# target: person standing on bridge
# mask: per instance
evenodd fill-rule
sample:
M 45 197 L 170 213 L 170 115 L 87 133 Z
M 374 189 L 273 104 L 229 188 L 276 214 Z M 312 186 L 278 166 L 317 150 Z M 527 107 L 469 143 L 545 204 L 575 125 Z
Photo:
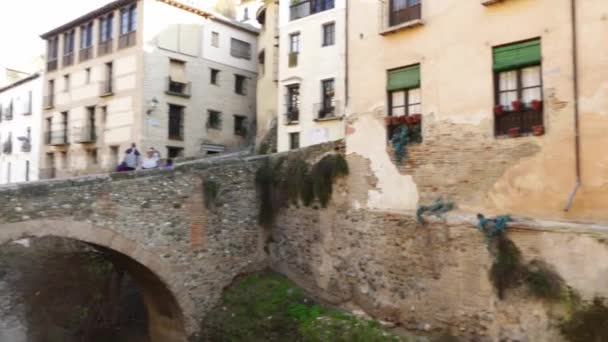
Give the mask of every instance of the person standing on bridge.
M 132 171 L 136 169 L 139 163 L 140 155 L 139 151 L 138 151 L 135 143 L 132 143 L 131 148 L 127 149 L 125 153 L 125 157 L 123 161 L 125 165 L 125 170 L 128 171 Z

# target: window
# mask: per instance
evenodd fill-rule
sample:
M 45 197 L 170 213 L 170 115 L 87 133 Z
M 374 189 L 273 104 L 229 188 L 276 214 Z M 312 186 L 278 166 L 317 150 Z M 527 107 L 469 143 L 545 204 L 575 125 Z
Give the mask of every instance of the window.
M 334 8 L 334 0 L 300 0 L 298 1 L 291 1 L 290 10 L 290 20 L 294 20 Z
M 69 74 L 67 74 L 63 76 L 64 88 L 64 92 L 69 92 L 70 88 L 70 78 Z
M 300 102 L 299 98 L 300 92 L 300 88 L 299 84 L 294 84 L 296 85 L 291 85 L 286 87 L 286 123 L 299 122 L 299 110 Z
M 496 136 L 509 134 L 513 130 L 525 134 L 534 132 L 536 127 L 542 127 L 543 123 L 542 98 L 541 49 L 541 42 L 539 38 L 529 41 L 497 47 L 493 49 L 494 60 L 495 86 L 495 132 Z
M 258 55 L 258 64 L 259 66 L 258 71 L 261 77 L 265 72 L 265 50 L 261 50 Z
M 322 119 L 335 116 L 335 105 L 334 101 L 335 91 L 335 83 L 334 79 L 329 79 L 321 81 L 321 90 L 322 88 L 321 100 L 322 100 L 318 109 L 317 116 L 318 119 Z
M 298 149 L 300 146 L 300 134 L 299 132 L 295 132 L 293 133 L 289 133 L 289 145 L 290 149 Z
M 176 95 L 188 97 L 190 96 L 189 84 L 186 74 L 186 62 L 179 60 L 174 59 L 170 59 L 169 74 L 170 72 L 167 93 L 172 95 Z
M 167 155 L 169 159 L 171 159 L 178 158 L 183 156 L 183 151 L 184 149 L 179 147 L 175 147 L 167 146 Z
M 402 116 L 409 116 L 421 114 L 420 78 L 420 65 L 416 65 L 388 71 L 388 79 L 387 86 L 389 106 L 389 116 L 399 117 Z M 389 126 L 388 135 L 390 138 L 393 134 L 393 130 L 396 126 Z
M 95 149 L 91 149 L 87 150 L 87 154 L 88 164 L 89 166 L 93 166 L 98 164 L 98 156 L 97 149 L 93 148 Z
M 83 49 L 89 48 L 92 46 L 93 42 L 93 21 L 81 26 L 80 33 L 81 31 L 80 42 L 80 48 Z
M 101 116 L 101 124 L 104 125 L 107 123 L 107 119 L 108 113 L 107 106 L 100 106 Z
M 207 128 L 212 129 L 220 130 L 222 127 L 222 123 L 221 112 L 213 110 L 208 110 L 208 114 L 207 125 L 206 123 Z
M 63 38 L 64 36 L 64 45 L 63 50 L 64 48 L 63 59 L 63 66 L 68 66 L 73 64 L 74 56 L 74 46 L 75 34 L 75 30 L 71 30 L 71 31 L 64 33 Z
M 234 134 L 237 135 L 242 136 L 246 136 L 248 131 L 247 126 L 247 116 L 235 115 L 234 118 Z
M 421 0 L 389 0 L 389 26 L 395 26 L 409 21 L 416 20 L 421 18 Z
M 246 77 L 241 75 L 235 75 L 235 93 L 239 94 L 240 95 L 246 95 Z
M 335 44 L 335 23 L 331 23 L 323 25 L 323 41 L 322 45 L 325 46 L 330 46 Z
M 170 104 L 169 107 L 169 140 L 184 140 L 184 107 L 182 106 L 174 105 Z
M 59 38 L 57 37 L 52 37 L 54 38 L 50 38 L 47 42 L 47 71 L 52 71 L 57 69 L 58 65 L 58 48 Z
M 88 143 L 96 141 L 96 124 L 95 107 L 91 106 L 86 108 L 87 115 L 86 117 L 86 121 L 81 133 L 81 138 L 80 142 Z
M 300 33 L 294 33 L 289 35 L 290 39 L 289 50 L 290 53 L 299 53 L 300 51 Z
M 210 83 L 215 85 L 219 85 L 219 78 L 220 70 L 215 69 L 211 69 L 210 78 Z
M 243 21 L 245 21 L 249 20 L 249 8 L 244 8 Z
M 213 47 L 219 47 L 220 43 L 219 38 L 220 38 L 219 33 L 214 31 L 213 33 L 212 31 L 212 39 L 211 43 Z
M 129 7 L 122 8 L 120 13 L 121 19 L 120 31 L 121 35 L 125 35 L 132 32 L 135 32 L 137 27 L 137 9 L 136 5 L 133 5 Z
M 112 13 L 106 16 L 101 18 L 100 19 L 100 42 L 105 42 L 111 40 L 113 37 L 113 21 L 114 17 Z
M 231 41 L 231 56 L 238 58 L 240 58 L 250 60 L 251 58 L 251 44 L 234 38 L 232 38 Z

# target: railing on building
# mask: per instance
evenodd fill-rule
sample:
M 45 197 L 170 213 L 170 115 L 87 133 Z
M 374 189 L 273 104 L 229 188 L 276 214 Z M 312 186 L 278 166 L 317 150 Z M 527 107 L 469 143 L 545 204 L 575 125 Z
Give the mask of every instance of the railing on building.
M 398 31 L 402 29 L 413 27 L 420 25 L 422 25 L 422 7 L 421 3 L 405 7 L 401 9 L 395 10 L 392 9 L 390 1 L 382 1 L 380 7 L 380 16 L 379 20 L 380 26 L 379 30 L 381 34 L 386 34 Z
M 12 138 L 10 137 L 3 143 L 2 148 L 2 152 L 5 154 L 11 154 L 12 152 Z
M 314 104 L 313 108 L 315 117 L 314 120 L 319 121 L 329 120 L 342 118 L 343 112 L 340 106 L 340 102 L 335 100 Z
M 31 152 L 31 150 L 32 148 L 30 139 L 26 137 L 20 137 L 17 139 L 21 141 L 20 151 L 26 153 Z
M 64 67 L 73 65 L 74 59 L 74 54 L 73 52 L 69 52 L 71 53 L 64 54 L 62 60 L 62 64 Z
M 294 20 L 302 18 L 310 15 L 329 10 L 334 8 L 334 0 L 297 0 L 292 2 L 290 6 L 290 20 Z
M 110 39 L 99 43 L 98 46 L 97 52 L 98 56 L 102 56 L 111 53 L 113 50 L 113 39 Z
M 121 49 L 132 46 L 136 44 L 136 31 L 134 31 L 121 35 L 119 38 L 119 49 Z
M 166 85 L 167 83 L 166 93 L 170 95 L 185 97 L 190 97 L 191 95 L 191 83 L 189 82 L 184 83 L 182 82 L 177 82 L 169 77 L 168 76 Z
M 299 122 L 299 108 L 295 107 L 292 107 L 288 106 L 285 115 L 285 123 L 288 124 L 295 124 Z
M 47 95 L 43 97 L 43 109 L 50 109 L 54 107 L 54 95 Z
M 114 92 L 114 80 L 111 78 L 100 82 L 100 86 L 99 95 L 100 97 L 109 96 L 113 94 Z
M 63 129 L 65 130 L 48 131 L 46 132 L 45 137 L 45 142 L 47 145 L 54 146 L 58 146 L 67 145 L 68 141 L 67 142 L 68 133 L 67 135 L 67 130 Z
M 58 67 L 58 60 L 56 57 L 55 59 L 49 60 L 47 62 L 47 71 L 53 71 L 57 69 Z
M 93 46 L 89 46 L 91 47 L 82 48 L 79 53 L 79 61 L 82 62 L 91 59 L 93 56 Z
M 76 138 L 77 143 L 92 143 L 96 142 L 97 136 L 96 131 L 96 127 L 94 126 L 89 126 L 91 125 L 80 128 L 80 129 Z

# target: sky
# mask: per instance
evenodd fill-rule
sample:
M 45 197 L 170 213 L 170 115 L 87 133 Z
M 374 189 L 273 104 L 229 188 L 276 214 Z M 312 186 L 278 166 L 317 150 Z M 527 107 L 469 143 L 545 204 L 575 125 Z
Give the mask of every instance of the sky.
M 19 68 L 23 65 L 31 62 L 35 57 L 44 53 L 44 44 L 39 35 L 70 21 L 111 1 L 112 0 L 18 0 L 14 1 L 0 0 L 0 11 L 2 18 L 0 22 L 0 68 L 5 67 Z

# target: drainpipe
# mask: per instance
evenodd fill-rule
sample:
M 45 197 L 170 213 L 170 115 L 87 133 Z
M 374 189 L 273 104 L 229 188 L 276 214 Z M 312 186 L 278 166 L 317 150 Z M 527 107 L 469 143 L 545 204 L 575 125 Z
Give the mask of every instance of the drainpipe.
M 574 103 L 574 118 L 575 140 L 575 163 L 576 181 L 575 186 L 570 195 L 564 211 L 569 211 L 572 205 L 576 195 L 581 185 L 580 145 L 579 110 L 579 95 L 578 72 L 577 32 L 577 23 L 576 0 L 571 0 L 571 20 L 572 28 L 573 72 Z
M 344 77 L 345 89 L 344 110 L 348 106 L 349 98 L 349 84 L 348 86 L 349 78 L 349 5 L 347 0 L 345 3 L 345 62 L 345 75 Z

